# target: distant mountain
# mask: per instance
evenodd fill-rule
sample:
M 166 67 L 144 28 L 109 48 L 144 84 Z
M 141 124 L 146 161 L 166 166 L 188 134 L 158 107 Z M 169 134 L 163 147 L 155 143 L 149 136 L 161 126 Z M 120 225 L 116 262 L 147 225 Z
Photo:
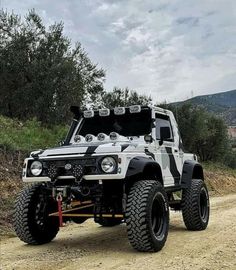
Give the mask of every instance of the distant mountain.
M 176 105 L 181 105 L 185 103 L 191 103 L 195 105 L 204 107 L 206 110 L 222 117 L 225 121 L 227 125 L 236 125 L 236 90 L 230 90 L 232 91 L 223 92 L 215 94 L 211 94 L 207 95 L 197 96 L 187 100 L 180 102 L 172 103 Z

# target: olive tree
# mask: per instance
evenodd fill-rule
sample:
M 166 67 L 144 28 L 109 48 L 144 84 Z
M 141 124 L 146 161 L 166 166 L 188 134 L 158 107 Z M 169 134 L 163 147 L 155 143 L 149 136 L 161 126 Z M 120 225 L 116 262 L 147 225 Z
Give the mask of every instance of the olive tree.
M 91 62 L 91 61 L 79 42 L 73 47 L 71 42 L 63 33 L 63 22 L 55 23 L 46 28 L 40 16 L 36 14 L 34 10 L 30 11 L 24 19 L 14 14 L 1 10 L 0 17 L 0 114 L 21 119 L 27 119 L 35 117 L 40 121 L 47 124 L 53 124 L 68 120 L 69 114 L 69 106 L 72 104 L 81 105 L 85 102 L 94 102 L 103 92 L 103 83 L 105 75 L 104 71 Z

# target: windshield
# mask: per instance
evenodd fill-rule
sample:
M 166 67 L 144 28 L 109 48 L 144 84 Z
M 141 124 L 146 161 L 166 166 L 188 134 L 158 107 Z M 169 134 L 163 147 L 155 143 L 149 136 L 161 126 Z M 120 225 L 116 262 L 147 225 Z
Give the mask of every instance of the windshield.
M 121 135 L 128 137 L 137 136 L 142 136 L 151 132 L 152 121 L 151 118 L 151 108 L 146 108 L 148 109 L 143 110 L 139 113 L 133 113 L 127 112 L 123 115 L 115 115 L 112 109 L 110 115 L 102 117 L 95 114 L 95 116 L 91 118 L 84 118 L 77 132 L 77 134 L 84 136 L 87 134 L 91 134 L 96 136 L 100 133 L 110 134 L 112 132 L 116 132 Z

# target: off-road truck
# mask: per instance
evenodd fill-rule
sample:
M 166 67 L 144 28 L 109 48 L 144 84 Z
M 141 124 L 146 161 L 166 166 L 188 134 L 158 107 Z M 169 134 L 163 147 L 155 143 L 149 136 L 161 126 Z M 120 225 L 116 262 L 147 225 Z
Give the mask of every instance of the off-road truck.
M 51 241 L 57 234 L 60 226 L 71 221 L 81 223 L 92 217 L 96 223 L 107 227 L 126 223 L 128 238 L 132 246 L 139 251 L 160 251 L 166 242 L 169 226 L 169 209 L 181 210 L 184 222 L 188 230 L 203 230 L 207 228 L 209 217 L 209 198 L 207 188 L 204 182 L 203 167 L 198 163 L 196 155 L 184 152 L 182 142 L 176 121 L 172 112 L 158 107 L 154 107 L 134 105 L 129 107 L 117 107 L 111 110 L 107 109 L 80 111 L 79 107 L 72 106 L 71 110 L 75 116 L 65 139 L 59 147 L 43 150 L 34 151 L 24 162 L 22 178 L 25 183 L 30 183 L 25 187 L 16 200 L 13 222 L 17 236 L 23 241 L 29 244 L 43 244 Z

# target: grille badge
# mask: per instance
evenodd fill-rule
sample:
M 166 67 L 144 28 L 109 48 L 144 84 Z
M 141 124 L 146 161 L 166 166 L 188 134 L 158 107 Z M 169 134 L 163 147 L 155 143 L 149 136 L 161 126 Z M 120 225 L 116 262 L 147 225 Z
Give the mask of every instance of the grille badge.
M 73 166 L 69 163 L 65 164 L 65 167 L 64 167 L 66 170 L 70 170 L 72 167 Z

